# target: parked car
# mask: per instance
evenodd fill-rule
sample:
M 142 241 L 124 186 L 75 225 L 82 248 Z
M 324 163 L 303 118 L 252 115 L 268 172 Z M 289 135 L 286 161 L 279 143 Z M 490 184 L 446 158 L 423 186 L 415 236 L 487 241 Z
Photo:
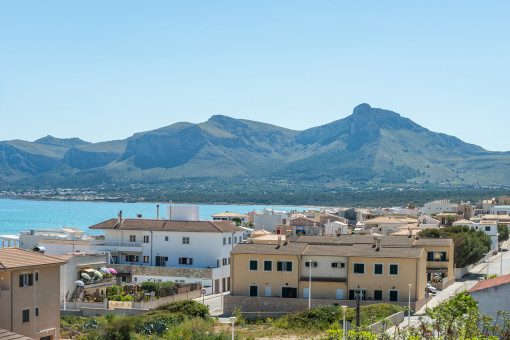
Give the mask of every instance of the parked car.
M 427 283 L 427 291 L 434 295 L 436 295 L 437 291 L 438 290 L 429 283 Z

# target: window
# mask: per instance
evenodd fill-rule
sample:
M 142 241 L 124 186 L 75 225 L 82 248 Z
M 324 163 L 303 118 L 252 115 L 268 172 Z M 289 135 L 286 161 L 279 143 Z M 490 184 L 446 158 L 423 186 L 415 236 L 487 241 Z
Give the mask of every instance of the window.
M 190 244 L 190 238 L 188 237 L 183 237 L 182 240 L 182 244 Z
M 37 271 L 35 274 L 35 281 L 38 281 L 39 277 L 38 273 L 39 274 Z
M 35 316 L 38 317 L 39 315 L 39 309 L 37 306 L 35 309 Z
M 258 270 L 258 261 L 256 260 L 250 260 L 249 266 L 250 270 L 254 271 Z
M 222 261 L 222 265 L 227 265 L 227 261 L 228 263 L 227 258 L 223 258 Z
M 182 257 L 180 258 L 179 259 L 179 264 L 182 265 L 191 265 L 193 264 L 193 260 L 192 258 Z
M 129 238 L 129 242 L 136 242 L 136 235 L 130 235 Z
M 249 290 L 250 296 L 254 296 L 254 297 L 258 296 L 258 286 L 256 286 L 250 285 L 250 289 Z
M 345 263 L 343 262 L 332 262 L 331 265 L 332 268 L 345 268 Z
M 353 273 L 358 274 L 364 274 L 365 272 L 365 264 L 361 263 L 354 263 L 353 266 Z
M 31 321 L 29 319 L 29 309 L 24 309 L 26 310 L 22 310 L 22 321 L 23 323 Z
M 23 275 L 19 275 L 19 287 L 33 286 L 33 274 L 21 274 Z
M 272 271 L 272 261 L 265 260 L 264 263 L 264 271 Z
M 398 264 L 390 264 L 389 269 L 390 269 L 390 273 L 388 274 L 393 275 L 398 275 Z
M 312 268 L 316 268 L 317 266 L 317 262 L 315 261 L 306 261 L 305 263 L 305 267 L 310 267 L 310 263 L 311 265 Z
M 165 241 L 168 241 L 169 239 L 169 237 L 167 236 L 165 236 Z
M 144 243 L 149 243 L 149 236 L 144 236 Z
M 374 300 L 379 301 L 383 300 L 382 299 L 382 290 L 374 290 Z
M 137 255 L 126 255 L 126 261 L 129 262 L 139 262 L 139 256 Z
M 232 238 L 230 237 L 228 237 L 228 244 L 230 245 L 232 242 Z
M 398 302 L 399 298 L 398 300 L 398 291 L 396 290 L 390 290 L 389 293 L 389 301 L 394 301 Z
M 234 236 L 234 244 L 238 243 L 237 242 L 237 236 Z
M 144 256 L 144 263 L 149 263 L 149 256 Z
M 374 264 L 374 275 L 383 275 L 383 264 Z
M 223 245 L 226 245 L 226 237 L 224 237 L 223 240 Z
M 489 231 L 490 232 L 491 231 L 491 227 L 490 226 L 486 226 L 485 229 L 485 231 Z
M 437 261 L 437 262 L 441 261 L 446 261 L 446 252 L 442 251 L 430 251 L 428 252 L 427 253 L 427 261 Z
M 278 261 L 277 264 L 277 271 L 292 272 L 292 261 Z

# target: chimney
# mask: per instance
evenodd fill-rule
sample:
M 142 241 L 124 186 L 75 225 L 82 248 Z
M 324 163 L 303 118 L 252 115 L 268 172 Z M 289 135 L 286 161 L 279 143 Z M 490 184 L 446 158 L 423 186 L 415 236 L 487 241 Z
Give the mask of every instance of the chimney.
M 374 249 L 377 245 L 377 238 L 375 235 L 373 238 L 373 244 L 372 246 Z
M 142 214 L 137 214 L 138 219 L 139 218 L 142 218 Z
M 282 240 L 281 236 L 278 236 L 278 245 L 280 248 L 282 241 Z
M 381 240 L 382 239 L 378 238 L 376 240 L 376 251 L 379 251 L 381 247 Z
M 157 219 L 159 219 L 159 203 L 157 206 Z
M 122 210 L 120 210 L 118 214 L 118 223 L 120 226 L 122 219 Z

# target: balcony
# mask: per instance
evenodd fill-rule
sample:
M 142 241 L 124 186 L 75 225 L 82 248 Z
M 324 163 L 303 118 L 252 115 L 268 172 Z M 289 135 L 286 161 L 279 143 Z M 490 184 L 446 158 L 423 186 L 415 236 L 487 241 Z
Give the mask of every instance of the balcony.
M 90 246 L 91 250 L 102 251 L 117 252 L 121 251 L 128 252 L 135 252 L 142 253 L 142 242 L 125 242 L 117 241 L 95 240 L 90 241 Z

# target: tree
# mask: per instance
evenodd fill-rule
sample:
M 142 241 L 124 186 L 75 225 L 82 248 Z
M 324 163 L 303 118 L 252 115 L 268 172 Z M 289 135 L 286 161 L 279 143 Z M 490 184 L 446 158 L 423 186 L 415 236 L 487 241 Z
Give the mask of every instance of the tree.
M 242 220 L 240 218 L 236 217 L 234 217 L 233 219 L 232 217 L 232 222 L 233 220 L 236 224 L 236 226 L 241 226 L 242 224 Z
M 415 207 L 415 204 L 411 202 L 407 204 L 407 208 L 409 209 L 413 209 L 414 211 Z
M 498 242 L 503 242 L 509 239 L 509 231 L 508 226 L 504 225 L 498 225 L 498 231 L 499 235 L 498 238 Z

